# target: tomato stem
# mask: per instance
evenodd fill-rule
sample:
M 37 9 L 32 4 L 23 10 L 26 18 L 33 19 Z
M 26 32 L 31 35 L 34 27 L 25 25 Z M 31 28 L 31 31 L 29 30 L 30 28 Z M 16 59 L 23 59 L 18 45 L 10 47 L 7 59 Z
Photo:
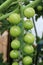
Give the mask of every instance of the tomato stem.
M 16 4 L 18 4 L 18 1 L 14 1 L 16 2 L 12 2 L 7 9 L 11 7 Z
M 24 16 L 22 6 L 22 2 L 20 1 L 19 5 L 20 9 L 19 7 L 20 11 L 21 19 L 21 24 L 20 22 L 21 25 L 20 26 L 22 31 L 19 39 L 20 39 L 21 44 L 21 48 L 20 48 L 22 55 L 23 53 L 23 51 L 22 51 L 24 43 L 23 41 L 24 33 L 24 24 L 23 26 L 24 22 Z
M 1 20 L 5 19 L 6 18 L 11 14 L 19 11 L 19 9 L 17 8 L 11 12 L 1 16 L 0 19 Z
M 41 4 L 41 0 L 36 0 L 26 6 L 22 8 L 24 9 L 23 10 L 27 8 L 28 7 L 34 7 L 32 8 L 36 7 L 40 2 Z M 3 3 L 0 7 L 0 11 L 3 11 L 1 10 L 5 9 L 5 7 L 7 7 L 10 3 L 11 5 L 11 1 L 8 5 L 7 3 L 7 6 Z M 11 13 L 7 13 L 9 14 L 2 15 L 0 18 L 0 20 L 7 18 Z M 4 4 L 5 6 L 3 6 Z
M 41 3 L 42 0 L 36 0 L 32 2 L 24 7 L 24 9 L 28 8 L 29 7 L 33 7 L 33 8 L 37 6 L 37 5 Z
M 1 12 L 7 9 L 12 2 L 16 0 L 6 0 L 5 2 L 0 5 L 0 12 Z

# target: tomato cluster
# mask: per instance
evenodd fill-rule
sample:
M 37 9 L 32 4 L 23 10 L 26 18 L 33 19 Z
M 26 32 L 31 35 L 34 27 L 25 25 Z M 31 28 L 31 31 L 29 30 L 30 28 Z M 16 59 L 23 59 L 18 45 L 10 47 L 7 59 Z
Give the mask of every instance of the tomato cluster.
M 21 58 L 21 54 L 22 53 L 21 50 L 23 51 L 24 55 L 22 55 L 22 60 L 21 59 L 23 65 L 29 65 L 32 64 L 32 57 L 31 56 L 33 54 L 34 51 L 34 49 L 32 45 L 33 45 L 34 41 L 35 38 L 34 38 L 34 35 L 32 33 L 28 32 L 28 30 L 31 30 L 33 28 L 33 22 L 29 19 L 28 18 L 30 18 L 34 16 L 35 12 L 33 8 L 30 7 L 24 10 L 24 17 L 27 17 L 27 20 L 25 20 L 23 21 L 23 26 L 25 31 L 27 31 L 26 33 L 24 34 L 23 38 L 21 39 L 24 43 L 23 49 L 20 49 L 22 44 L 21 41 L 19 40 L 19 36 L 21 36 L 21 33 L 22 33 L 21 27 L 18 24 L 22 23 L 21 20 L 22 19 L 21 17 L 20 14 L 14 13 L 11 14 L 8 19 L 10 23 L 10 24 L 13 24 L 13 26 L 10 28 L 10 35 L 14 38 L 11 42 L 11 48 L 13 49 L 11 50 L 10 55 L 11 58 L 14 59 L 14 62 L 12 63 L 12 65 L 19 65 L 19 62 L 18 63 L 16 59 L 18 59 L 19 60 L 19 58 Z M 21 25 L 22 26 L 22 25 Z M 15 60 L 16 60 L 16 61 Z

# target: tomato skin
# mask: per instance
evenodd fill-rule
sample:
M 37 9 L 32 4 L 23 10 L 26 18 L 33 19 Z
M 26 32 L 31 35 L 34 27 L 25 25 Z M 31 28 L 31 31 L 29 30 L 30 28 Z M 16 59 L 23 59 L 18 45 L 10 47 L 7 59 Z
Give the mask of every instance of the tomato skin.
M 8 19 L 11 24 L 19 24 L 21 19 L 19 14 L 15 13 L 12 13 L 9 17 Z
M 13 62 L 12 65 L 19 65 L 18 62 Z
M 32 33 L 28 33 L 24 36 L 24 40 L 27 44 L 32 45 L 34 42 L 35 37 L 34 36 Z
M 23 63 L 24 65 L 28 65 L 32 64 L 32 58 L 29 56 L 27 56 L 23 58 Z
M 25 21 L 24 22 L 24 28 L 28 30 L 32 29 L 33 27 L 34 26 L 32 21 L 31 20 L 27 20 Z
M 41 6 L 37 6 L 37 10 L 40 11 L 42 11 L 42 6 L 40 5 Z
M 19 26 L 12 26 L 10 29 L 10 34 L 12 37 L 16 37 L 20 35 L 21 31 L 21 30 Z
M 31 55 L 29 54 L 33 54 L 34 50 L 33 46 L 29 45 L 25 45 L 24 49 L 23 49 L 25 53 Z
M 34 16 L 35 14 L 35 10 L 31 7 L 27 8 L 24 10 L 24 15 L 28 18 L 30 18 Z
M 16 49 L 16 50 L 20 48 L 20 41 L 16 39 L 11 42 L 11 47 L 12 49 Z
M 10 53 L 10 57 L 13 59 L 17 59 L 19 56 L 19 52 L 16 50 L 12 50 Z

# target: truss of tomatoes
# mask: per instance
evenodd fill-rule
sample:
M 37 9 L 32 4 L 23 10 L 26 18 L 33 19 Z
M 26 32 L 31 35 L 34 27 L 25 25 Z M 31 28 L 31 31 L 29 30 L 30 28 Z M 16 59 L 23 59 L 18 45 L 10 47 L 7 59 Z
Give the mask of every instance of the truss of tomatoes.
M 11 42 L 11 46 L 12 50 L 10 52 L 10 56 L 13 60 L 12 65 L 19 65 L 19 62 L 16 60 L 19 60 L 21 57 L 22 65 L 28 65 L 32 64 L 32 57 L 31 56 L 34 52 L 33 44 L 35 39 L 34 35 L 32 33 L 28 32 L 27 31 L 32 29 L 34 25 L 33 26 L 33 21 L 30 20 L 31 17 L 32 19 L 33 15 L 34 17 L 35 11 L 33 8 L 29 7 L 28 9 L 27 7 L 24 11 L 24 17 L 28 18 L 27 19 L 23 21 L 23 25 L 24 29 L 26 32 L 25 34 L 24 32 L 24 35 L 22 39 L 23 39 L 24 45 L 23 49 L 22 50 L 24 54 L 24 56 L 21 51 L 20 53 L 21 49 L 20 49 L 22 44 L 19 39 L 19 35 L 20 36 L 22 31 L 19 25 L 18 27 L 18 24 L 22 23 L 21 20 L 22 19 L 20 15 L 21 14 L 13 13 L 11 14 L 8 19 L 10 24 L 14 25 L 10 28 L 10 35 L 14 38 Z

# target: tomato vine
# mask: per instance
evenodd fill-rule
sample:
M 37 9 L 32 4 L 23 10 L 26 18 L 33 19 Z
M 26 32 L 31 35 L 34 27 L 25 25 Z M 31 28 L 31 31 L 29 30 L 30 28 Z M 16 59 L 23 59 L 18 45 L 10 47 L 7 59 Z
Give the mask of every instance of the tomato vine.
M 6 0 L 5 2 L 0 5 L 0 14 L 2 14 L 2 15 L 0 15 L 0 21 L 2 21 L 3 25 L 2 25 L 3 28 L 2 29 L 4 28 L 4 31 L 6 27 L 6 30 L 9 30 L 10 35 L 12 37 L 12 40 L 11 40 L 11 48 L 13 49 L 10 51 L 10 54 L 9 54 L 14 63 L 12 63 L 12 65 L 14 64 L 17 64 L 18 65 L 19 61 L 22 61 L 22 64 L 24 64 L 25 65 L 26 64 L 26 65 L 32 64 L 33 61 L 32 62 L 33 54 L 34 54 L 33 42 L 34 43 L 35 38 L 34 35 L 30 32 L 33 27 L 33 23 L 35 22 L 30 20 L 30 18 L 32 18 L 35 15 L 35 10 L 33 9 L 36 7 L 42 2 L 42 0 L 34 0 L 35 1 L 29 2 L 29 4 L 26 5 L 24 4 L 26 2 L 26 0 Z M 25 23 L 25 25 L 26 27 L 24 27 L 24 22 L 27 22 L 27 23 Z M 26 21 L 23 19 L 26 18 Z M 30 26 L 30 30 L 28 26 Z M 37 4 L 35 5 L 35 4 Z M 7 10 L 9 10 L 7 11 Z M 30 24 L 32 24 L 30 25 Z M 28 52 L 28 51 L 30 51 Z M 29 59 L 27 60 L 27 59 Z M 20 16 L 19 16 L 20 15 Z M 30 22 L 31 22 L 31 23 Z M 33 23 L 32 23 L 33 22 Z M 17 44 L 18 44 L 18 45 Z M 15 61 L 16 61 L 16 62 Z

